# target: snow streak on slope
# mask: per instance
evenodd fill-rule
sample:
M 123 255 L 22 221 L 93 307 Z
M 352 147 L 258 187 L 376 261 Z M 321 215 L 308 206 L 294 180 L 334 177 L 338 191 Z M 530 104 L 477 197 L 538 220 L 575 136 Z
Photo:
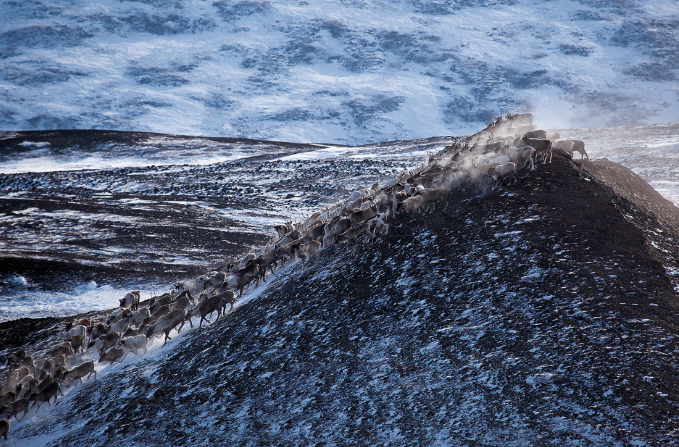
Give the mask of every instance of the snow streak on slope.
M 98 310 L 105 310 L 119 307 L 119 300 L 132 289 L 140 290 L 145 300 L 159 292 L 168 288 L 168 284 L 140 284 L 140 281 L 135 281 L 133 286 L 122 287 L 108 284 L 98 285 L 95 280 L 84 284 L 74 283 L 68 292 L 62 291 L 46 291 L 23 287 L 14 287 L 9 294 L 0 294 L 0 322 L 14 320 L 21 318 L 39 318 L 61 316 L 68 316 Z M 24 277 L 15 277 L 10 279 L 17 282 L 26 281 Z M 31 283 L 26 283 L 27 287 Z
M 209 1 L 184 0 L 164 1 L 3 0 L 0 6 L 0 127 L 9 130 L 75 128 L 135 130 L 217 136 L 237 136 L 288 141 L 361 144 L 370 142 L 472 132 L 486 120 L 506 111 L 534 111 L 540 127 L 580 127 L 668 122 L 679 116 L 678 78 L 679 6 L 672 0 L 611 2 L 602 0 L 545 2 L 536 0 L 458 1 L 403 0 L 365 1 Z
M 1 165 L 0 173 L 51 172 L 60 171 L 97 170 L 134 167 L 160 166 L 177 164 L 186 165 L 207 165 L 232 161 L 243 158 L 266 154 L 267 150 L 262 150 L 255 144 L 231 144 L 227 145 L 205 139 L 179 138 L 175 137 L 169 138 L 158 135 L 132 144 L 123 144 L 112 142 L 101 144 L 94 150 L 84 150 L 77 143 L 65 148 L 54 149 L 49 141 L 24 141 L 18 144 L 26 149 L 23 153 L 0 156 Z

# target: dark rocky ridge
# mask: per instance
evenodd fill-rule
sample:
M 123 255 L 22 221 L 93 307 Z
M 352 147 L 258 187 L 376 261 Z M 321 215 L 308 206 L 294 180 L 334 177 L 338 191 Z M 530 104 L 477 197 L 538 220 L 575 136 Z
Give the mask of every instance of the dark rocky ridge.
M 314 267 L 277 280 L 254 301 L 237 309 L 228 318 L 186 336 L 181 346 L 86 383 L 54 408 L 49 417 L 24 424 L 13 433 L 16 440 L 54 445 L 213 445 L 629 445 L 634 442 L 668 446 L 679 439 L 677 338 L 679 334 L 677 282 L 670 274 L 678 267 L 677 229 L 671 225 L 679 214 L 650 189 L 620 196 L 615 190 L 644 183 L 628 170 L 603 161 L 575 163 L 557 153 L 552 163 L 524 173 L 515 186 L 482 194 L 453 192 L 446 208 L 411 221 L 403 215 L 377 243 L 352 251 L 339 248 L 328 249 Z

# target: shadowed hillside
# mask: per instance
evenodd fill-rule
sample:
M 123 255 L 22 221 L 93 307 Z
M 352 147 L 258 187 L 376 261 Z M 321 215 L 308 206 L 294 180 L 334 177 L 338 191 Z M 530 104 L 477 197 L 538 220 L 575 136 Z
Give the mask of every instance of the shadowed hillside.
M 616 192 L 645 184 L 630 171 L 603 161 L 576 163 L 557 152 L 552 163 L 522 174 L 515 185 L 500 190 L 452 192 L 446 206 L 414 220 L 403 214 L 375 244 L 353 248 L 334 246 L 324 251 L 318 263 L 303 271 L 298 264 L 288 276 L 279 276 L 261 295 L 217 323 L 187 335 L 176 349 L 168 349 L 83 385 L 53 409 L 50 418 L 23 425 L 12 434 L 19 443 L 50 445 L 292 445 L 629 445 L 634 442 L 668 446 L 679 438 L 676 341 L 679 334 L 679 304 L 672 275 L 678 271 L 675 222 L 679 213 L 651 190 Z

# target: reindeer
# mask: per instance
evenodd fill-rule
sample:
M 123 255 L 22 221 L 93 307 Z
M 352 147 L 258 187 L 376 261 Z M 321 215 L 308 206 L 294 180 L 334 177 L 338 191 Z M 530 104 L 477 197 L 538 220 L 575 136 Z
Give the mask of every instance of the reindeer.
M 318 241 L 322 245 L 325 233 L 325 225 L 319 224 L 312 228 L 302 239 L 302 243 L 307 243 L 311 241 Z
M 18 368 L 25 367 L 29 368 L 29 372 L 32 368 L 34 374 L 36 372 L 34 360 L 32 356 L 27 355 L 17 363 Z
M 66 367 L 67 363 L 66 362 L 66 358 L 65 354 L 61 354 L 49 359 L 45 360 L 43 369 L 47 371 L 53 372 L 59 367 Z
M 69 340 L 72 346 L 73 352 L 74 350 L 74 355 L 80 351 L 84 351 L 84 337 L 81 335 L 73 335 Z
M 137 350 L 142 349 L 143 351 L 142 355 L 147 354 L 147 342 L 148 340 L 146 336 L 142 334 L 138 335 L 124 338 L 117 341 L 115 347 L 117 349 L 121 349 L 125 352 L 124 356 L 131 352 L 138 356 Z M 96 374 L 95 377 L 96 380 Z
M 3 447 L 7 441 L 8 437 L 8 433 L 10 428 L 10 424 L 9 420 L 0 420 L 0 436 L 4 436 Z
M 522 142 L 529 146 L 534 148 L 536 152 L 536 160 L 542 158 L 543 164 L 547 163 L 547 158 L 549 158 L 549 163 L 551 163 L 552 155 L 552 141 L 545 139 L 524 138 Z
M 423 205 L 428 208 L 430 207 L 433 208 L 437 202 L 443 200 L 447 198 L 449 193 L 449 189 L 445 187 L 441 187 L 437 188 L 424 190 L 421 194 L 423 201 Z
M 158 320 L 169 313 L 170 311 L 170 306 L 169 304 L 165 304 L 152 313 L 151 316 L 145 319 L 143 324 L 144 326 L 153 324 Z
M 368 236 L 370 242 L 374 236 L 370 230 L 369 224 L 365 223 L 355 227 L 350 228 L 340 235 L 338 239 L 345 243 L 356 243 L 358 238 L 364 235 Z
M 62 354 L 67 355 L 72 354 L 75 358 L 75 354 L 73 350 L 72 345 L 69 341 L 68 341 L 61 344 L 56 347 L 49 353 L 51 357 L 54 357 Z
M 172 294 L 164 294 L 159 297 L 152 298 L 149 308 L 149 311 L 153 314 L 160 308 L 165 305 L 169 305 L 173 300 Z M 183 293 L 187 292 L 191 293 L 191 289 L 184 289 L 178 296 L 179 298 Z M 202 286 L 201 289 L 202 291 Z
M 131 308 L 132 311 L 137 311 L 139 307 L 140 299 L 140 291 L 133 291 L 126 294 L 124 298 L 120 299 L 120 308 Z
M 14 391 L 8 391 L 0 395 L 0 407 L 2 407 L 16 400 L 16 392 Z
M 384 213 L 388 211 L 392 202 L 392 195 L 387 192 L 382 192 L 377 195 L 373 201 L 378 213 Z
M 97 323 L 96 325 L 92 326 L 88 329 L 89 337 L 90 335 L 90 340 L 94 340 L 98 338 L 102 335 L 106 333 L 107 329 L 102 323 Z
M 507 162 L 507 163 L 495 166 L 491 172 L 491 176 L 495 182 L 495 186 L 499 185 L 503 179 L 510 175 L 516 174 L 516 167 L 515 163 L 511 162 Z
M 274 225 L 274 228 L 277 233 L 279 238 L 280 238 L 284 237 L 287 233 L 288 232 L 288 228 L 286 225 L 282 224 L 280 225 Z
M 392 214 L 393 218 L 396 218 L 396 214 L 400 204 L 406 200 L 408 199 L 408 194 L 404 191 L 400 191 L 395 193 L 392 197 Z
M 25 398 L 24 399 L 20 399 L 8 404 L 0 409 L 0 416 L 8 415 L 10 418 L 13 417 L 18 421 L 22 420 L 28 412 L 29 406 L 29 399 Z M 22 419 L 18 419 L 18 415 L 23 412 Z
M 579 140 L 573 140 L 573 152 L 579 152 L 581 155 L 581 159 L 585 158 L 589 159 L 588 155 L 585 150 L 585 144 L 583 141 Z
M 233 310 L 234 305 L 236 301 L 235 294 L 232 290 L 227 290 L 221 293 L 222 297 L 222 314 L 226 315 L 226 311 L 225 309 L 227 304 L 231 304 L 230 305 L 229 313 Z
M 182 309 L 176 309 L 156 322 L 149 330 L 146 335 L 147 339 L 149 339 L 153 336 L 165 333 L 165 338 L 163 346 L 165 346 L 167 340 L 172 340 L 168 333 L 177 326 L 180 327 L 176 330 L 179 334 L 185 323 L 186 317 L 186 312 Z
M 146 318 L 148 318 L 152 315 L 148 308 L 144 307 L 133 314 L 129 321 L 131 326 L 138 328 L 142 326 Z
M 240 273 L 236 273 L 227 279 L 225 284 L 230 288 L 235 290 L 239 290 L 239 297 L 241 297 L 243 290 L 247 285 L 248 281 L 246 277 Z
M 515 163 L 517 171 L 529 165 L 529 168 L 531 171 L 535 169 L 533 161 L 532 156 L 535 152 L 534 148 L 530 146 L 523 146 L 519 147 L 511 147 L 507 150 L 505 155 L 513 162 Z
M 304 268 L 305 259 L 310 258 L 314 258 L 318 259 L 319 255 L 319 252 L 321 244 L 316 241 L 311 241 L 305 244 L 300 244 L 297 248 L 297 254 L 302 261 L 302 265 Z
M 258 266 L 262 280 L 265 281 L 265 277 L 267 268 L 270 268 L 273 274 L 273 265 L 277 259 L 275 250 L 270 250 L 261 255 L 249 262 L 244 270 L 250 268 L 254 270 L 254 268 L 249 266 L 252 264 L 256 264 Z
M 207 278 L 203 285 L 203 290 L 206 290 L 210 288 L 213 290 L 221 287 L 223 283 L 226 278 L 226 272 L 219 271 L 209 273 Z
M 86 336 L 87 332 L 87 327 L 83 325 L 78 324 L 78 325 L 71 327 L 68 331 L 68 337 L 67 339 L 72 337 L 76 335 L 80 335 L 84 337 Z
M 258 263 L 250 263 L 243 269 L 238 272 L 237 273 L 242 275 L 246 282 L 246 285 L 254 280 L 256 282 L 255 287 L 258 287 L 260 278 L 265 281 L 265 272 Z
M 122 361 L 122 360 L 126 352 L 122 349 L 118 349 L 114 347 L 105 352 L 100 355 L 99 362 L 107 362 L 112 363 L 116 361 Z
M 547 139 L 547 135 L 546 131 L 542 130 L 534 130 L 525 133 L 523 138 L 538 139 L 543 139 L 541 140 Z
M 82 383 L 82 378 L 86 376 L 88 378 L 93 374 L 96 381 L 96 371 L 94 367 L 94 361 L 89 361 L 77 366 L 72 369 L 66 371 L 63 376 L 64 380 L 70 380 L 73 382 L 78 379 L 81 385 Z
M 417 196 L 410 197 L 405 200 L 399 204 L 399 211 L 405 211 L 411 215 L 411 220 L 414 220 L 415 215 L 421 208 L 424 203 L 424 199 L 421 195 Z
M 385 221 L 387 221 L 388 215 L 386 211 L 385 213 L 379 214 L 371 220 L 371 225 L 373 229 L 373 233 L 375 236 L 380 235 L 387 235 L 389 228 L 389 224 Z
M 30 400 L 37 404 L 36 412 L 38 411 L 42 403 L 47 402 L 49 407 L 51 405 L 50 401 L 53 396 L 55 404 L 57 400 L 57 393 L 61 394 L 63 398 L 63 393 L 58 383 L 54 382 L 45 387 L 42 391 L 31 395 Z
M 199 329 L 202 325 L 203 321 L 211 322 L 207 317 L 213 313 L 213 312 L 217 312 L 217 320 L 221 316 L 223 305 L 222 301 L 224 297 L 222 294 L 220 294 L 207 299 L 201 302 L 193 309 L 187 314 L 187 318 L 190 319 L 196 314 L 200 315 Z
M 123 334 L 126 332 L 130 325 L 130 321 L 131 315 L 130 318 L 124 319 L 122 319 L 118 321 L 113 325 L 109 328 L 109 332 L 113 333 L 114 332 L 118 333 Z
M 195 300 L 189 291 L 185 291 L 176 299 L 170 303 L 169 308 L 170 310 L 181 309 L 187 310 L 192 304 L 195 305 Z M 223 281 L 219 286 L 223 285 Z
M 377 207 L 374 205 L 366 209 L 359 211 L 352 212 L 349 217 L 351 222 L 351 226 L 355 226 L 361 223 L 374 217 L 378 214 Z
M 315 225 L 319 222 L 319 217 L 323 214 L 320 212 L 315 212 L 305 221 L 303 227 L 304 229 L 308 229 Z
M 343 218 L 339 218 L 330 222 L 325 228 L 325 236 L 323 241 L 323 245 L 327 247 L 333 243 L 336 237 L 343 233 L 350 228 L 351 224 L 351 220 L 345 217 Z
M 17 364 L 27 356 L 27 352 L 24 350 L 18 350 L 14 352 L 6 354 L 7 365 L 8 365 L 10 370 L 11 372 L 13 366 Z
M 37 389 L 38 392 L 43 391 L 45 387 L 54 382 L 54 378 L 50 375 L 49 374 L 38 384 Z
M 105 351 L 109 348 L 114 346 L 115 344 L 121 337 L 120 333 L 116 332 L 112 332 L 102 336 L 90 343 L 89 348 L 95 347 L 93 348 L 98 352 L 100 357 L 100 361 Z
M 131 317 L 133 315 L 132 311 L 128 308 L 117 308 L 106 318 L 105 323 L 107 325 L 112 325 L 116 323 L 122 319 Z

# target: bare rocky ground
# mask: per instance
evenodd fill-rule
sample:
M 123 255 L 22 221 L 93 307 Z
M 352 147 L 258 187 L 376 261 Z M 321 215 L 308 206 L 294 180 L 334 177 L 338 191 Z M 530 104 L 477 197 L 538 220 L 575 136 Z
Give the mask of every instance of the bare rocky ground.
M 369 246 L 329 248 L 316 264 L 304 270 L 298 265 L 268 285 L 260 295 L 217 323 L 189 333 L 176 345 L 76 388 L 47 413 L 31 415 L 12 434 L 17 445 L 226 445 L 669 445 L 679 440 L 679 385 L 677 381 L 679 324 L 677 288 L 679 211 L 629 170 L 606 160 L 575 163 L 557 153 L 552 163 L 522 174 L 515 185 L 497 190 L 453 192 L 446 207 L 413 220 L 401 214 L 388 234 Z M 3 344 L 15 346 L 5 322 Z M 44 330 L 59 322 L 44 320 L 33 327 Z

